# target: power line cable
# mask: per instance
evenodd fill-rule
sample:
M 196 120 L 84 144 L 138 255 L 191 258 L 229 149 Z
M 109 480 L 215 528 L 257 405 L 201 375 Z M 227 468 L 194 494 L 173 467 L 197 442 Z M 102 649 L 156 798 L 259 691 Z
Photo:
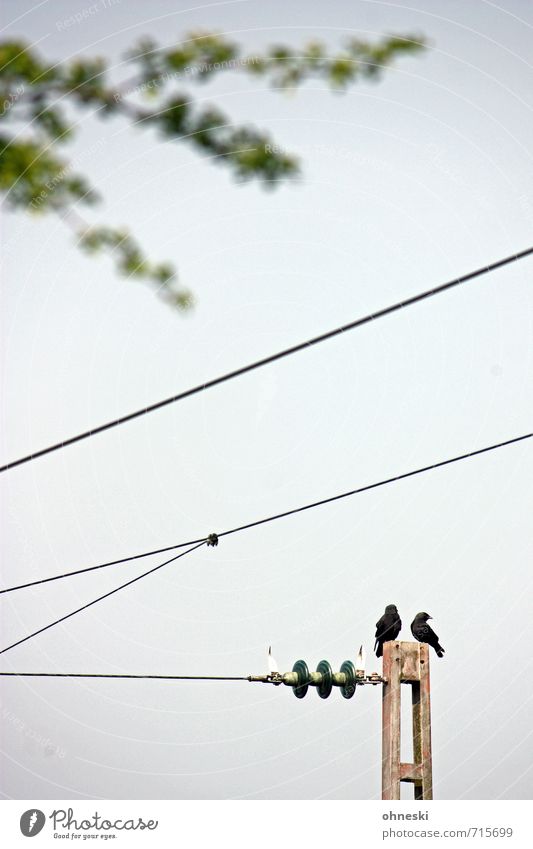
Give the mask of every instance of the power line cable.
M 4 589 L 0 589 L 1 594 L 46 583 L 81 574 L 132 561 L 153 555 L 190 546 L 207 541 L 207 537 L 204 538 L 177 544 L 129 556 L 115 560 L 92 566 L 41 579 L 37 579 L 29 582 Z
M 160 569 L 164 566 L 172 562 L 201 547 L 206 543 L 203 541 L 197 545 L 177 555 L 119 586 L 71 612 L 43 627 L 35 631 L 3 649 L 0 652 L 2 654 L 36 636 L 77 614 L 104 599 Z
M 38 677 L 61 678 L 93 678 L 116 679 L 141 679 L 164 680 L 185 680 L 220 681 L 247 681 L 251 680 L 251 676 L 209 676 L 187 675 L 169 675 L 137 674 L 103 674 L 81 673 L 46 673 L 14 672 L 0 672 L 0 677 Z
M 339 335 L 448 290 L 504 266 L 515 262 L 533 254 L 533 246 L 522 251 L 477 269 L 443 284 L 420 293 L 315 337 L 210 380 L 189 389 L 93 428 L 0 466 L 0 473 L 66 447 L 83 440 L 204 391 L 208 389 Z
M 478 455 L 533 437 L 533 432 L 517 437 L 480 449 L 476 450 L 404 473 L 367 485 L 315 502 L 259 520 L 241 526 L 218 534 L 219 538 L 270 522 L 323 505 L 330 503 L 401 480 Z
M 153 554 L 195 544 L 195 549 L 208 542 L 213 536 L 219 539 L 232 534 L 330 503 L 404 479 L 414 476 L 513 444 L 526 440 L 533 437 L 533 432 L 498 443 L 422 467 L 318 501 L 314 502 L 222 532 L 216 535 L 212 534 L 202 539 L 187 543 L 182 543 L 157 550 L 134 555 L 106 563 L 39 580 L 0 590 L 0 594 L 52 581 L 117 564 L 126 562 Z M 138 577 L 143 577 L 162 566 L 158 566 Z M 172 558 L 168 563 L 177 558 Z

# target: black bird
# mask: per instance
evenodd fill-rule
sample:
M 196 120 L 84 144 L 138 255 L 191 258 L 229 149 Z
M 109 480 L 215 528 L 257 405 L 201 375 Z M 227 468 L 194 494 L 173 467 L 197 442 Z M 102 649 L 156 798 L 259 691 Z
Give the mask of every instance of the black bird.
M 377 657 L 383 656 L 383 643 L 395 640 L 400 632 L 402 625 L 400 617 L 396 606 L 392 604 L 386 606 L 384 615 L 379 620 L 376 624 L 376 640 L 374 648 Z
M 427 624 L 427 620 L 433 618 L 425 612 L 419 612 L 416 615 L 411 625 L 411 631 L 416 640 L 426 643 L 433 647 L 438 657 L 442 657 L 445 651 L 439 644 L 439 639 L 431 627 Z

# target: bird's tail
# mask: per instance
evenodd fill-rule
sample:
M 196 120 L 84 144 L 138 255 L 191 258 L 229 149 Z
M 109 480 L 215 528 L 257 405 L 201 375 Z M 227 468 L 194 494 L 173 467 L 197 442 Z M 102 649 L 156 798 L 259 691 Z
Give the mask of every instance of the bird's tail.
M 383 653 L 383 647 L 381 642 L 377 640 L 376 640 L 374 648 L 377 658 L 382 657 Z
M 436 652 L 438 657 L 443 657 L 445 650 L 439 645 L 441 644 L 437 644 L 436 648 Z

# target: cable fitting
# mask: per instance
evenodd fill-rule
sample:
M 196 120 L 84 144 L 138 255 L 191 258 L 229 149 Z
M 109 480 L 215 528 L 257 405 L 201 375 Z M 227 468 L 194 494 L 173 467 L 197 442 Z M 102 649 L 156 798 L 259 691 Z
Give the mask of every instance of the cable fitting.
M 218 536 L 216 533 L 212 533 L 208 535 L 207 540 L 207 546 L 217 547 L 218 543 Z

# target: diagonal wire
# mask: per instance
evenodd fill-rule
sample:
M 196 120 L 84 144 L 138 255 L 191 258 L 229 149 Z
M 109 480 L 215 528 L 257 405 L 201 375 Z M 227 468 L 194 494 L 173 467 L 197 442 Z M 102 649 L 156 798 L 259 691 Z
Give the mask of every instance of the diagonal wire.
M 133 555 L 89 567 L 87 567 L 42 579 L 37 579 L 33 581 L 0 590 L 0 594 L 6 593 L 21 589 L 30 587 L 81 574 L 132 561 L 153 555 L 194 545 L 208 540 L 206 536 L 204 538 L 165 547 Z
M 0 652 L 2 654 L 42 633 L 47 630 L 77 614 L 104 599 L 160 569 L 164 566 L 196 550 L 205 544 L 204 540 L 197 545 L 184 551 L 123 584 L 91 601 L 84 605 L 43 627 L 35 631 L 3 649 Z
M 0 473 L 26 463 L 123 424 L 237 377 L 359 327 L 467 282 L 504 266 L 515 262 L 533 254 L 533 246 L 489 264 L 435 287 L 364 316 L 320 335 L 210 380 L 184 391 L 61 441 L 0 466 Z
M 367 491 L 374 489 L 448 465 L 510 445 L 533 437 L 533 432 L 511 439 L 441 461 L 370 484 L 293 509 L 262 519 L 246 524 L 218 534 L 219 538 L 251 528 L 330 503 Z
M 498 443 L 422 467 L 370 484 L 333 496 L 314 502 L 222 532 L 216 535 L 219 538 L 286 517 L 367 491 L 384 486 L 397 481 L 411 477 L 519 442 L 532 438 L 533 432 Z M 63 574 L 42 579 L 0 590 L 0 594 L 11 592 L 20 589 L 103 568 L 110 565 L 120 564 L 154 554 L 179 548 L 208 542 L 208 536 L 204 538 L 186 543 L 181 543 L 168 547 L 126 557 L 91 567 L 88 567 Z

